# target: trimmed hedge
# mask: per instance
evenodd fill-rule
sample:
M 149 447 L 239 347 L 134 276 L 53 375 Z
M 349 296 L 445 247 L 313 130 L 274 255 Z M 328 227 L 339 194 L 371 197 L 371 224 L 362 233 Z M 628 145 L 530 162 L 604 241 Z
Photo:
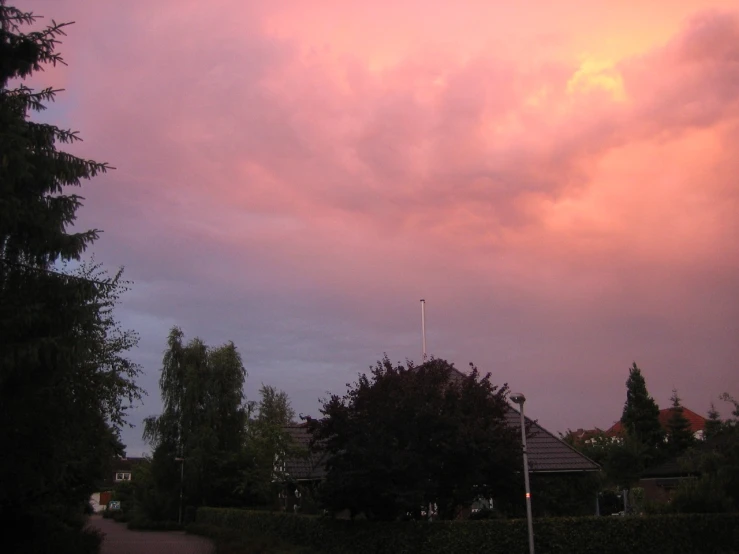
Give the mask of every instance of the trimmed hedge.
M 245 534 L 276 536 L 294 543 L 312 547 L 327 553 L 379 554 L 384 553 L 465 554 L 479 552 L 494 554 L 523 554 L 528 552 L 526 520 L 505 520 L 434 522 L 400 522 L 388 523 L 336 520 L 326 518 L 271 512 L 216 508 L 199 508 L 192 532 L 216 528 L 236 530 Z M 739 514 L 680 514 L 624 517 L 591 517 L 538 519 L 533 522 L 537 553 L 546 554 L 739 554 Z

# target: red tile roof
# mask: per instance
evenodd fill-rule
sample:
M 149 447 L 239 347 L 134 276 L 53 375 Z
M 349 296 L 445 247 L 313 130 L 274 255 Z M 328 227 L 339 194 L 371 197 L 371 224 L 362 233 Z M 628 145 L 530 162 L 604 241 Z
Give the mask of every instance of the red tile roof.
M 694 433 L 705 430 L 706 418 L 698 414 L 687 408 L 683 407 L 683 416 L 687 419 L 690 424 L 690 430 Z M 672 416 L 673 408 L 672 407 L 660 410 L 658 418 L 661 426 L 665 431 L 668 429 L 668 423 Z M 622 423 L 618 421 L 606 431 L 606 436 L 618 436 L 624 433 L 624 429 Z

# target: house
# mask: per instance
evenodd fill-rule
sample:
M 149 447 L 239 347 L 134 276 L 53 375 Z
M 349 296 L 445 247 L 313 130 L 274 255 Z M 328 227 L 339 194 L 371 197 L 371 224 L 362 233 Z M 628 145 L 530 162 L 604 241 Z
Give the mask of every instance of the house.
M 287 434 L 294 445 L 307 451 L 308 455 L 304 457 L 289 457 L 281 460 L 282 464 L 281 471 L 286 478 L 296 483 L 314 483 L 319 482 L 325 477 L 326 473 L 325 465 L 328 457 L 327 454 L 313 450 L 312 452 L 309 448 L 311 437 L 306 423 L 302 424 L 294 424 L 283 427 L 283 429 Z
M 529 431 L 527 438 L 527 450 L 530 472 L 534 475 L 582 475 L 588 472 L 600 471 L 600 466 L 582 454 L 536 422 L 526 418 Z M 318 483 L 325 477 L 328 454 L 314 449 L 307 458 L 299 459 L 288 458 L 282 461 L 281 468 L 293 483 L 306 485 Z M 284 428 L 295 444 L 308 448 L 312 437 L 307 425 L 293 425 Z M 517 436 L 521 437 L 521 416 L 519 411 L 509 404 L 505 416 L 507 425 L 516 431 Z M 450 378 L 451 384 L 458 383 L 467 376 L 455 369 Z M 481 507 L 489 507 L 489 500 L 483 500 Z M 288 505 L 289 499 L 284 504 Z
M 574 431 L 569 431 L 565 436 L 566 439 L 576 446 L 583 446 L 596 443 L 598 438 L 604 436 L 604 431 L 596 427 L 593 429 L 583 429 L 581 428 Z
M 699 440 L 703 438 L 706 422 L 706 418 L 685 407 L 682 407 L 683 416 L 687 419 L 690 424 L 690 429 L 694 437 Z M 669 428 L 669 422 L 673 415 L 675 408 L 671 407 L 659 411 L 659 422 L 663 430 L 667 432 Z M 622 422 L 618 421 L 605 432 L 606 436 L 614 438 L 620 438 L 626 433 Z
M 573 473 L 599 471 L 600 466 L 548 431 L 537 423 L 525 418 L 530 427 L 530 435 L 527 435 L 527 450 L 531 473 L 545 474 L 560 473 Z M 520 437 L 521 428 L 520 412 L 509 404 L 506 416 L 507 424 L 516 430 Z M 450 382 L 455 383 L 461 383 L 467 376 L 455 368 L 450 375 Z
M 697 473 L 686 470 L 680 462 L 678 458 L 674 458 L 664 463 L 645 471 L 640 478 L 638 484 L 644 491 L 644 498 L 650 501 L 669 502 L 672 495 L 679 485 L 681 481 L 695 477 Z
M 125 454 L 121 457 L 116 457 L 112 459 L 109 467 L 108 475 L 100 484 L 99 491 L 94 493 L 91 497 L 90 502 L 94 512 L 103 512 L 105 508 L 112 498 L 112 492 L 115 485 L 125 482 L 131 482 L 133 473 L 135 466 L 145 461 L 145 458 L 137 457 L 128 458 Z

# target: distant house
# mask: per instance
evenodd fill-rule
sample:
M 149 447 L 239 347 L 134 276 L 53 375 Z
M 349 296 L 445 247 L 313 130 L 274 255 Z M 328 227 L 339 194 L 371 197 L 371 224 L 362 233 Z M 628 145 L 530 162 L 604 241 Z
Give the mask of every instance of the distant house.
M 605 435 L 605 432 L 597 427 L 593 429 L 583 429 L 581 428 L 574 431 L 569 431 L 565 437 L 569 441 L 570 439 L 575 446 L 583 446 L 595 443 L 598 438 Z
M 124 482 L 131 482 L 133 473 L 135 466 L 145 461 L 145 458 L 137 457 L 116 457 L 111 460 L 110 467 L 108 475 L 100 485 L 99 491 L 94 493 L 91 497 L 90 502 L 94 512 L 99 512 L 103 511 L 112 498 L 112 491 L 116 484 Z
M 579 474 L 601 470 L 600 466 L 567 444 L 537 423 L 525 418 L 530 426 L 530 433 L 527 437 L 527 450 L 531 473 L 536 474 Z M 303 459 L 287 459 L 282 462 L 284 471 L 295 483 L 318 483 L 326 476 L 327 454 L 314 449 L 308 457 Z M 284 428 L 295 444 L 308 448 L 311 438 L 307 425 L 293 425 Z M 521 424 L 519 411 L 509 405 L 505 417 L 508 425 L 520 434 Z M 453 383 L 459 383 L 466 376 L 456 369 L 449 380 Z
M 702 439 L 705 430 L 706 418 L 687 408 L 682 407 L 683 415 L 690 424 L 690 429 L 696 439 Z M 675 409 L 672 407 L 660 410 L 658 418 L 661 426 L 663 430 L 667 431 L 669 427 L 669 422 L 673 415 Z M 625 433 L 625 429 L 621 421 L 618 421 L 605 432 L 606 436 L 614 438 L 619 438 L 623 437 Z
M 651 501 L 668 502 L 682 480 L 695 478 L 695 473 L 687 470 L 683 467 L 678 458 L 674 458 L 664 463 L 645 471 L 639 479 L 639 487 L 643 488 L 646 499 Z
M 306 424 L 291 424 L 283 428 L 294 445 L 308 451 L 308 455 L 304 457 L 288 457 L 277 462 L 281 464 L 280 471 L 284 477 L 296 483 L 312 483 L 319 482 L 326 476 L 326 470 L 325 466 L 328 458 L 328 454 L 318 451 L 311 451 L 309 447 L 311 437 Z

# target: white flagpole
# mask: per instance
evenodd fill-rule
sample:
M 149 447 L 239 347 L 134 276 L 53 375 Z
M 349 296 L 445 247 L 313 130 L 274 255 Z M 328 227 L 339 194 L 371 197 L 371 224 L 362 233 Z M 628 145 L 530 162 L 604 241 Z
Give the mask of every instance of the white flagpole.
M 420 303 L 421 301 L 422 331 L 422 363 L 425 363 L 427 358 L 426 345 L 425 319 L 425 300 L 421 298 Z

